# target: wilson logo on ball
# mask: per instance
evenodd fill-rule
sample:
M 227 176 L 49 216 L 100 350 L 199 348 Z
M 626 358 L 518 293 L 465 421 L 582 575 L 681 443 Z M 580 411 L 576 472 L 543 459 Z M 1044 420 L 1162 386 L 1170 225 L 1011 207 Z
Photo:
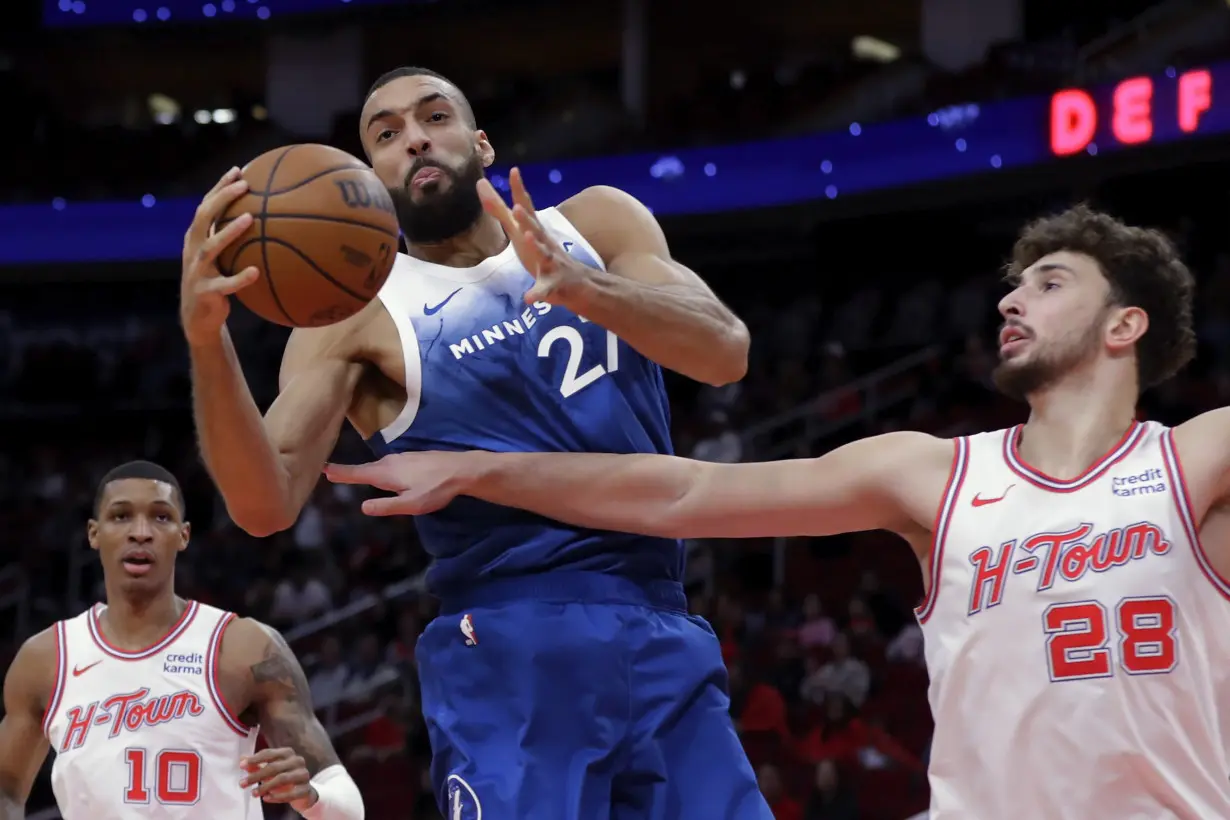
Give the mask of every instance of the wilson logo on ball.
M 334 180 L 345 205 L 351 208 L 365 209 L 374 207 L 390 213 L 394 212 L 392 200 L 383 186 L 367 186 L 354 179 Z
M 252 265 L 261 272 L 258 281 L 236 293 L 238 300 L 266 320 L 293 327 L 317 327 L 338 322 L 361 311 L 372 300 L 392 270 L 401 231 L 391 197 L 379 178 L 362 161 L 332 146 L 304 144 L 287 146 L 265 153 L 244 167 L 243 174 L 249 185 L 248 193 L 232 203 L 217 221 L 221 226 L 246 211 L 256 218 L 219 256 L 218 268 L 225 275 L 232 275 Z

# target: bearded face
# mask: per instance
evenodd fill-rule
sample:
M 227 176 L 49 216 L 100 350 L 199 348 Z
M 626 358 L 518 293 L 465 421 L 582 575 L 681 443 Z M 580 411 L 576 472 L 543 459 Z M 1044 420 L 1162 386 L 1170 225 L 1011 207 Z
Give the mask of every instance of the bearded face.
M 1083 327 L 1072 328 L 1059 332 L 1054 338 L 1044 339 L 1024 324 L 1010 319 L 1001 330 L 999 362 L 992 374 L 994 383 L 1000 392 L 1012 399 L 1023 400 L 1029 395 L 1047 387 L 1095 355 L 1101 342 L 1104 315 L 1100 312 Z
M 375 172 L 390 192 L 403 234 L 410 245 L 439 243 L 464 233 L 478 222 L 483 209 L 475 187 L 494 158 L 494 151 L 483 131 L 476 129 L 472 112 L 459 90 L 446 80 L 430 74 L 413 74 L 394 78 L 372 92 L 361 114 L 363 144 Z
M 473 152 L 458 168 L 451 168 L 432 159 L 420 158 L 413 163 L 401 187 L 389 188 L 401 229 L 409 244 L 437 243 L 461 234 L 476 223 L 483 209 L 476 188 L 478 182 L 483 176 L 483 163 L 477 152 Z

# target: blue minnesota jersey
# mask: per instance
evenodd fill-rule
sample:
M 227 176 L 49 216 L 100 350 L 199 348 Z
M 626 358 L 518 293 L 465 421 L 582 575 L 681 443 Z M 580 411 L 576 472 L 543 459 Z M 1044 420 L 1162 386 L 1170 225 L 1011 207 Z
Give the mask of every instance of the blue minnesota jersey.
M 449 268 L 400 255 L 379 297 L 398 328 L 404 350 L 408 401 L 398 419 L 368 442 L 376 454 L 422 450 L 482 450 L 516 452 L 672 453 L 668 404 L 661 369 L 607 331 L 564 308 L 543 303 L 525 304 L 524 295 L 534 282 L 510 247 L 473 268 Z M 634 579 L 682 579 L 683 551 L 677 541 L 578 528 L 525 512 L 462 497 L 436 513 L 415 519 L 421 540 L 434 561 L 427 580 L 433 593 L 448 594 L 484 580 L 564 569 L 614 573 Z M 573 257 L 601 272 L 605 268 L 590 244 L 553 208 L 538 212 L 544 225 Z

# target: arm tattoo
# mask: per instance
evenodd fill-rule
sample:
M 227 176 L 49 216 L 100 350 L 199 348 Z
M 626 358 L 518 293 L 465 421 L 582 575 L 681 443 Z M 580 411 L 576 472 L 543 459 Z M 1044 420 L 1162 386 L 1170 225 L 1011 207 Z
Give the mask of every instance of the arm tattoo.
M 263 659 L 250 667 L 258 695 L 258 707 L 262 732 L 272 747 L 290 747 L 303 757 L 309 771 L 313 776 L 322 770 L 340 762 L 327 733 L 316 717 L 313 709 L 309 687 L 303 671 L 289 646 L 277 631 L 270 629 L 266 631 L 270 638 Z

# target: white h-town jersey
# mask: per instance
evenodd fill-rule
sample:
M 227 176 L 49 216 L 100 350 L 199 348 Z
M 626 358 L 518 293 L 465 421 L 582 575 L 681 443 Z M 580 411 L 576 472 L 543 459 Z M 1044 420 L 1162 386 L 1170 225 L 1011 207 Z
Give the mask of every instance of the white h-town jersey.
M 243 776 L 238 760 L 254 752 L 257 730 L 243 725 L 224 703 L 217 683 L 218 653 L 223 631 L 235 615 L 190 601 L 179 621 L 162 640 L 140 652 L 123 651 L 109 644 L 99 626 L 100 605 L 55 626 L 58 652 L 56 683 L 44 720 L 44 731 L 55 754 L 51 783 L 64 820 L 123 820 L 133 818 L 256 820 L 262 817 L 261 803 L 238 784 Z
M 1230 818 L 1230 582 L 1217 576 L 1202 550 L 1169 428 L 1151 422 L 1134 424 L 1115 448 L 1079 478 L 1062 482 L 1025 465 L 1017 451 L 1020 427 L 955 440 L 953 469 L 935 527 L 928 596 L 918 610 L 931 680 L 929 697 L 936 724 L 930 761 L 931 820 L 1137 820 Z

